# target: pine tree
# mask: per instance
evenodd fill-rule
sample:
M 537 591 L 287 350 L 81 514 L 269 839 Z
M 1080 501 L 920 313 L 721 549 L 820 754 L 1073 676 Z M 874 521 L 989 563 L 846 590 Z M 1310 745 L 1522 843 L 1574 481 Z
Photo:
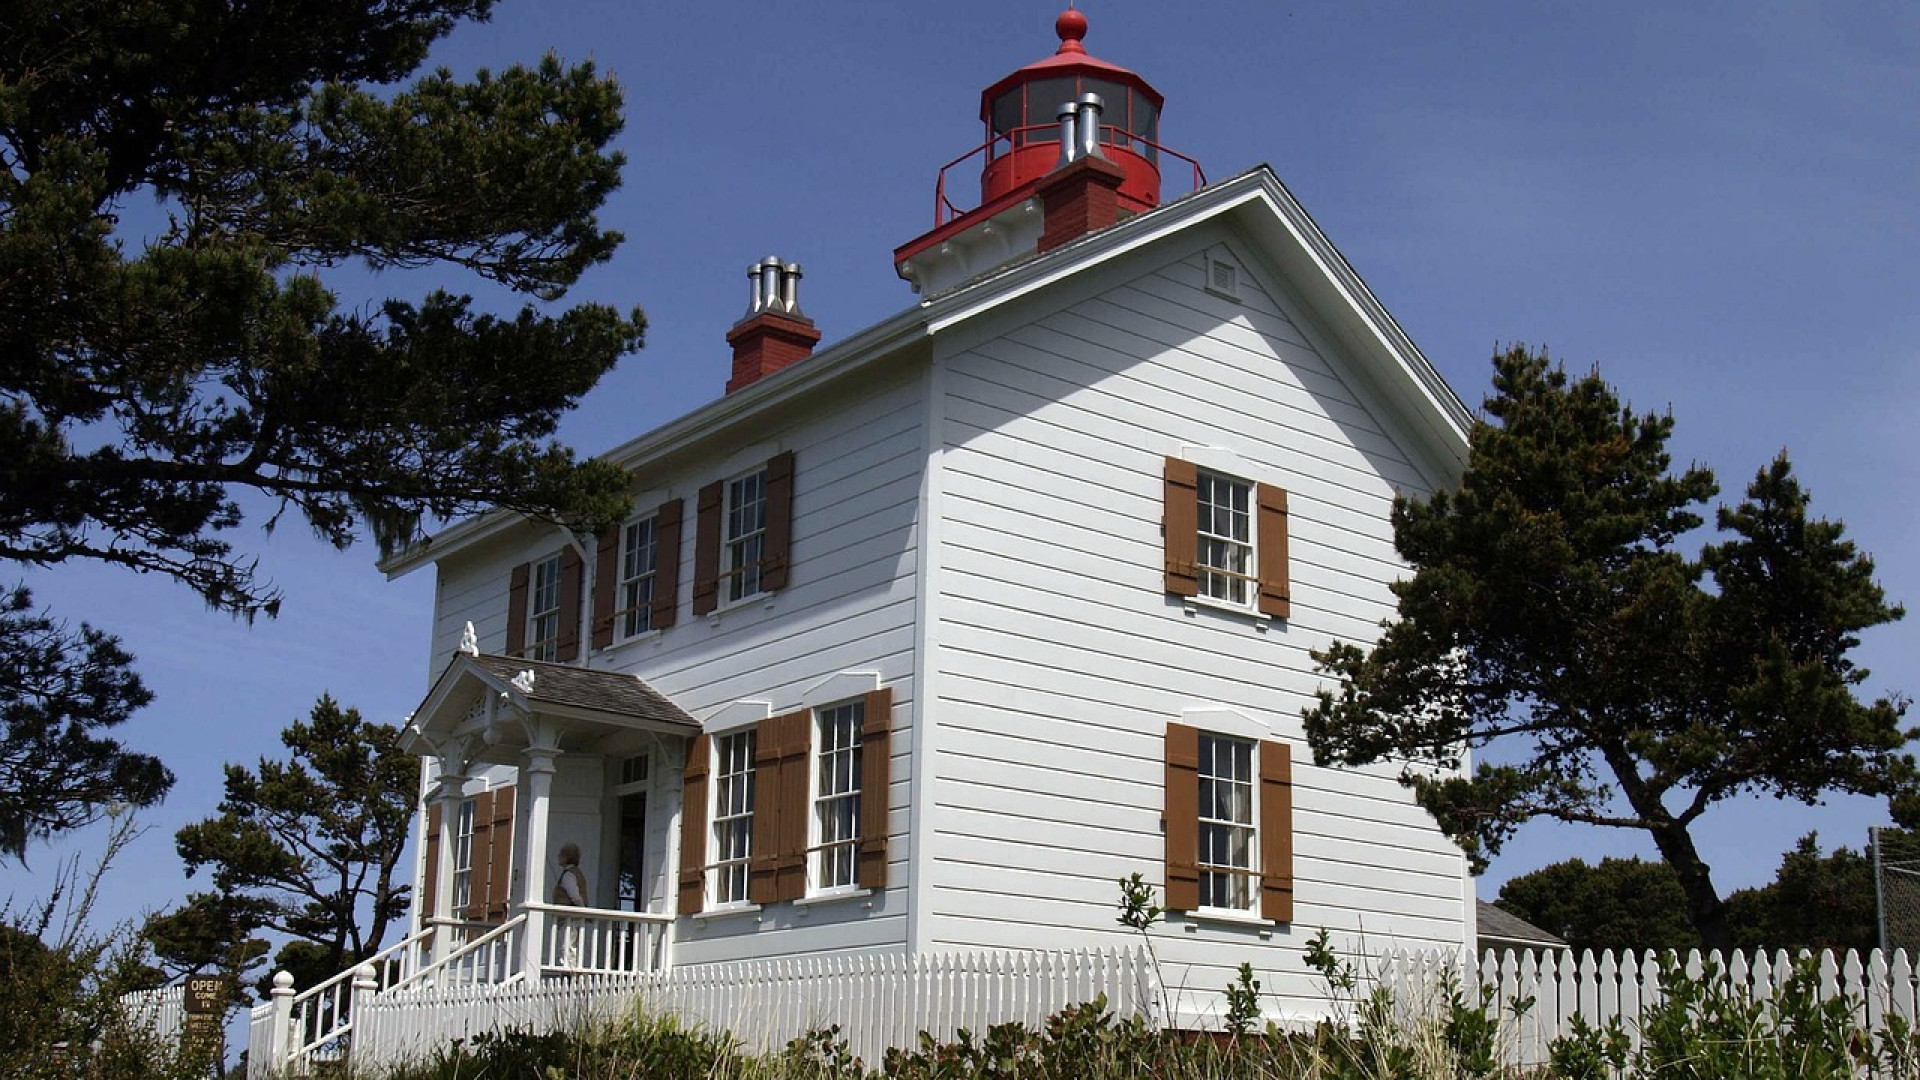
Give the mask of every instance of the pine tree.
M 273 966 L 293 973 L 299 986 L 309 986 L 377 953 L 388 929 L 409 910 L 410 887 L 399 867 L 411 820 L 418 777 L 418 761 L 400 748 L 397 728 L 364 720 L 356 709 L 343 709 L 330 697 L 321 697 L 305 722 L 292 722 L 281 735 L 290 757 L 284 761 L 261 759 L 255 769 L 228 764 L 219 816 L 186 825 L 175 836 L 189 876 L 210 869 L 213 891 L 191 895 L 176 911 L 149 921 L 144 933 L 161 959 L 177 971 L 204 969 L 239 974 L 266 954 L 267 943 L 257 935 L 267 931 L 285 938 Z
M 1718 490 L 1711 472 L 1697 465 L 1674 474 L 1666 448 L 1673 417 L 1634 413 L 1595 372 L 1575 381 L 1543 355 L 1519 347 L 1495 358 L 1494 391 L 1472 432 L 1468 465 L 1458 488 L 1395 504 L 1395 546 L 1413 574 L 1394 586 L 1399 609 L 1371 650 L 1342 642 L 1314 654 L 1322 674 L 1337 680 L 1304 715 L 1317 761 L 1359 765 L 1393 757 L 1409 761 L 1402 780 L 1480 866 L 1526 821 L 1537 818 L 1645 831 L 1680 880 L 1690 921 L 1710 947 L 1729 944 L 1725 907 L 1692 831 L 1701 814 L 1734 795 L 1760 793 L 1812 803 L 1831 790 L 1889 797 L 1899 818 L 1914 816 L 1917 772 L 1899 697 L 1863 702 L 1855 694 L 1868 673 L 1848 659 L 1861 631 L 1902 617 L 1873 579 L 1873 562 L 1844 538 L 1840 523 L 1816 519 L 1784 454 L 1759 472 L 1740 504 L 1718 510 L 1720 540 L 1690 558 L 1680 546 Z M 1500 753 L 1459 775 L 1464 753 L 1491 745 Z
M 422 522 L 499 506 L 593 528 L 624 511 L 625 479 L 610 465 L 580 462 L 552 439 L 559 417 L 643 336 L 643 316 L 598 305 L 554 306 L 584 271 L 607 258 L 621 238 L 594 217 L 620 179 L 621 90 L 589 66 L 545 61 L 461 80 L 441 69 L 402 83 L 459 20 L 485 18 L 494 0 L 68 0 L 8 5 L 0 24 L 0 462 L 0 560 L 38 568 L 89 560 L 177 578 L 215 609 L 249 618 L 278 611 L 280 596 L 231 540 L 244 519 L 278 523 L 290 512 L 337 547 L 370 535 L 385 552 L 418 536 Z M 346 308 L 322 279 L 340 269 L 434 268 L 448 283 L 497 287 L 527 298 L 518 311 L 490 315 L 455 287 Z M 19 789 L 0 790 L 0 849 L 19 857 L 23 837 L 69 828 L 104 797 L 149 804 L 168 787 L 156 762 L 128 754 L 121 763 L 143 783 L 77 795 L 55 812 L 34 816 L 12 808 Z M 65 671 L 84 677 L 85 641 L 66 651 Z M 75 720 L 91 738 L 120 718 L 104 714 Z M 9 727 L 0 757 L 19 752 L 23 736 Z

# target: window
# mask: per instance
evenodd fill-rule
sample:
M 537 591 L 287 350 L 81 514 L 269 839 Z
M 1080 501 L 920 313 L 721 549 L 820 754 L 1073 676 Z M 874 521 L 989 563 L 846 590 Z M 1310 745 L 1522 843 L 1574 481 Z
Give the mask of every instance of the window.
M 726 511 L 722 576 L 727 580 L 726 597 L 729 603 L 762 592 L 762 562 L 766 538 L 767 516 L 766 471 L 762 469 L 727 483 L 726 490 Z
M 861 824 L 863 703 L 858 701 L 816 711 L 815 744 L 809 871 L 811 890 L 817 892 L 856 887 Z
M 561 621 L 561 556 L 557 554 L 534 563 L 532 568 L 525 643 L 522 655 L 527 659 L 550 661 L 557 660 Z
M 455 917 L 466 917 L 466 913 L 473 903 L 473 854 L 476 811 L 476 800 L 466 799 L 460 805 L 456 817 L 453 838 L 453 871 L 452 908 Z
M 710 869 L 712 901 L 716 905 L 746 904 L 749 899 L 749 864 L 756 790 L 754 766 L 756 731 L 748 730 L 716 737 L 713 741 L 714 755 L 714 797 L 712 819 L 712 839 L 714 856 Z
M 605 649 L 614 646 L 616 638 L 629 639 L 674 625 L 676 617 L 683 502 L 673 498 L 642 519 L 605 530 L 598 539 L 593 578 L 592 611 L 592 648 Z
M 1206 472 L 1197 473 L 1197 524 L 1200 595 L 1238 607 L 1249 607 L 1258 582 L 1254 575 L 1253 516 L 1251 510 L 1252 484 Z
M 657 516 L 650 516 L 626 526 L 623 530 L 621 572 L 618 588 L 621 625 L 620 634 L 624 637 L 634 637 L 654 629 L 652 619 L 659 551 Z
M 578 657 L 580 639 L 581 592 L 584 563 L 580 553 L 571 544 L 550 555 L 513 567 L 510 582 L 505 655 L 543 661 L 570 662 Z
M 710 907 L 741 907 L 888 887 L 889 778 L 892 713 L 892 691 L 880 687 L 849 697 L 844 683 L 816 699 L 828 703 L 762 719 L 749 725 L 693 739 L 683 772 L 678 912 L 691 915 Z
M 1198 798 L 1199 880 L 1201 906 L 1235 910 L 1250 910 L 1255 892 L 1255 786 L 1252 768 L 1253 746 L 1252 742 L 1202 732 L 1198 738 Z
M 1171 911 L 1210 913 L 1291 923 L 1293 919 L 1291 748 L 1283 742 L 1170 723 L 1165 734 L 1166 905 Z M 1234 732 L 1260 730 L 1242 717 L 1228 725 Z
M 698 616 L 714 612 L 719 606 L 782 590 L 788 586 L 794 489 L 794 454 L 789 451 L 771 457 L 762 467 L 729 480 L 710 483 L 699 491 L 695 541 L 693 611 Z
M 1198 466 L 1191 460 L 1170 457 L 1165 460 L 1163 522 L 1166 593 L 1203 600 L 1211 606 L 1231 607 L 1279 619 L 1291 618 L 1288 497 L 1286 490 Z

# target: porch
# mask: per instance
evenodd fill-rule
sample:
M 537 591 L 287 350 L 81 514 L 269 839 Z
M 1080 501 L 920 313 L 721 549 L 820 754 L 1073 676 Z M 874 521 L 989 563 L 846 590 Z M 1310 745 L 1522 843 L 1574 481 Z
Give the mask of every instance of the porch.
M 668 964 L 666 928 L 672 923 L 681 769 L 699 722 L 634 675 L 469 652 L 457 653 L 407 725 L 402 745 L 423 757 L 420 897 L 411 949 L 429 954 L 413 963 L 413 979 L 489 962 L 536 977 L 561 968 L 577 973 L 659 970 Z M 572 898 L 557 893 L 564 853 L 576 868 L 567 878 Z

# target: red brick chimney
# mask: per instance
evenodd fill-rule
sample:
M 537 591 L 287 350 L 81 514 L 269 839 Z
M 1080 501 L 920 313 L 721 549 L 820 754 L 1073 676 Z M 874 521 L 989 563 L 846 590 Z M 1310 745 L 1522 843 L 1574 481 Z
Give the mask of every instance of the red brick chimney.
M 1036 251 L 1044 253 L 1117 223 L 1120 212 L 1117 193 L 1125 178 L 1124 170 L 1107 159 L 1099 157 L 1083 157 L 1049 175 L 1036 190 L 1044 210 L 1042 231 Z
M 726 339 L 733 350 L 733 371 L 725 392 L 732 393 L 808 357 L 823 335 L 800 310 L 797 294 L 802 268 L 796 263 L 783 263 L 776 257 L 770 256 L 750 266 L 748 273 L 752 293 L 747 315 L 728 332 Z

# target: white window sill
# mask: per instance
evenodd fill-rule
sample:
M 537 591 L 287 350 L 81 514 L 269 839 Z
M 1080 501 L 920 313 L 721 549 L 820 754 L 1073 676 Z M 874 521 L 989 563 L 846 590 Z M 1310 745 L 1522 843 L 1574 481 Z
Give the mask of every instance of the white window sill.
M 1271 617 L 1253 607 L 1237 605 L 1207 597 L 1198 595 L 1182 597 L 1184 612 L 1189 617 L 1196 616 L 1201 608 L 1210 610 L 1251 619 L 1256 630 L 1266 631 L 1272 621 Z
M 872 890 L 856 887 L 814 893 L 792 901 L 794 908 L 802 910 L 816 906 L 866 898 L 872 896 Z
M 1214 908 L 1201 908 L 1185 912 L 1186 932 L 1196 932 L 1205 924 L 1250 928 L 1260 930 L 1262 938 L 1270 936 L 1277 923 L 1248 911 Z
M 742 903 L 708 908 L 688 916 L 697 925 L 712 921 L 757 914 L 762 911 L 761 905 L 750 903 Z
M 659 644 L 664 634 L 664 628 L 657 628 L 631 636 L 618 639 L 604 651 L 609 651 L 632 645 L 649 642 Z
M 723 615 L 735 611 L 741 610 L 763 603 L 766 610 L 773 610 L 778 592 L 760 592 L 732 601 L 724 603 L 709 612 L 705 617 L 710 625 L 718 625 Z

